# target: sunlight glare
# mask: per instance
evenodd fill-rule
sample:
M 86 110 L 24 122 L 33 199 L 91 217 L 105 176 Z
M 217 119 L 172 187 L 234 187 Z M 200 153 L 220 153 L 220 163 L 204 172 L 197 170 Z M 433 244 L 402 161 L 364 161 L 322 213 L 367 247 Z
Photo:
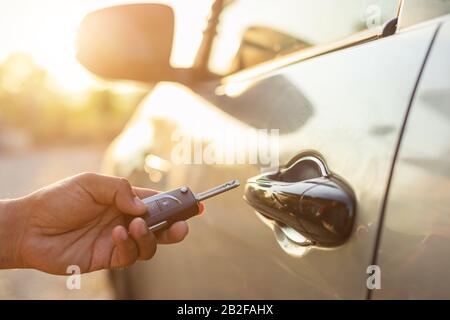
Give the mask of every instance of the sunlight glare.
M 21 52 L 29 54 L 37 64 L 47 70 L 54 78 L 57 87 L 70 92 L 78 93 L 93 87 L 100 87 L 104 85 L 83 68 L 75 59 L 75 42 L 78 26 L 83 17 L 89 12 L 99 8 L 112 5 L 137 2 L 132 0 L 86 0 L 72 1 L 50 0 L 17 0 L 8 2 L 0 1 L 0 37 L 2 41 L 0 47 L 0 62 L 13 52 Z M 196 1 L 194 7 L 190 1 L 174 0 L 153 1 L 162 2 L 174 6 L 176 17 L 176 32 L 172 57 L 173 66 L 186 67 L 191 65 L 201 38 L 211 0 Z M 125 84 L 117 87 L 127 91 Z

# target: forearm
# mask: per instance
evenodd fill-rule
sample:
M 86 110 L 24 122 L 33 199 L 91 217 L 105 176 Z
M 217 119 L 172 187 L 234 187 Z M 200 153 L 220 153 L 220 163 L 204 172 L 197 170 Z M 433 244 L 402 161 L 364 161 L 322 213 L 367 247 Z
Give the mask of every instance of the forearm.
M 20 250 L 20 243 L 23 231 L 23 226 L 25 222 L 22 218 L 23 214 L 23 203 L 24 199 L 15 199 L 11 200 L 0 200 L 0 269 L 20 268 L 22 266 Z

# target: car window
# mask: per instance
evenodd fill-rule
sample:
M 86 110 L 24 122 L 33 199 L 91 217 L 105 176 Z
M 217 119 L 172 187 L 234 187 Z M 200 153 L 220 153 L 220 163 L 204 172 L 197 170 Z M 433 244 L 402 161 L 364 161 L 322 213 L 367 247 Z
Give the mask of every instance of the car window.
M 450 0 L 406 0 L 403 4 L 400 16 L 399 23 L 399 28 L 407 27 L 414 24 L 446 14 L 450 14 Z
M 397 16 L 398 1 L 393 0 L 242 0 L 225 1 L 225 6 L 220 16 L 220 20 L 217 29 L 217 35 L 213 45 L 209 67 L 212 72 L 223 75 L 238 71 L 285 54 L 302 49 L 343 39 L 355 33 L 379 26 Z

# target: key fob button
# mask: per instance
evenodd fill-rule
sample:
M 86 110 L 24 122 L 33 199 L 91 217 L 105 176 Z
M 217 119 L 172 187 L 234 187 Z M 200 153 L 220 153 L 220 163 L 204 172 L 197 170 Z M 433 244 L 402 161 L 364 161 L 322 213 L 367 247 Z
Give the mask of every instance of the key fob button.
M 156 201 L 154 201 L 147 204 L 149 216 L 153 216 L 159 213 L 160 211 L 158 204 L 157 205 Z
M 176 207 L 178 204 L 178 202 L 173 199 L 166 197 L 168 198 L 163 198 L 156 201 L 161 211 L 163 211 Z

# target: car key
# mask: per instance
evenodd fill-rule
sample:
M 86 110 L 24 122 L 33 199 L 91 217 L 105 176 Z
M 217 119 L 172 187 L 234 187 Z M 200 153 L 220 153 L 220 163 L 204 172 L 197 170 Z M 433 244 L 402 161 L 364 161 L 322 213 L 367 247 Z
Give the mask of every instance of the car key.
M 144 218 L 150 230 L 154 232 L 166 229 L 176 222 L 186 220 L 200 213 L 199 202 L 235 188 L 239 186 L 240 182 L 237 180 L 233 180 L 196 195 L 187 187 L 182 187 L 166 192 L 151 196 L 142 200 L 148 207 L 147 214 Z

